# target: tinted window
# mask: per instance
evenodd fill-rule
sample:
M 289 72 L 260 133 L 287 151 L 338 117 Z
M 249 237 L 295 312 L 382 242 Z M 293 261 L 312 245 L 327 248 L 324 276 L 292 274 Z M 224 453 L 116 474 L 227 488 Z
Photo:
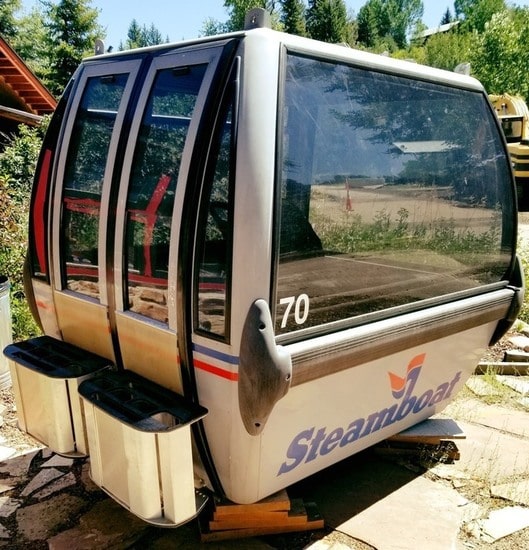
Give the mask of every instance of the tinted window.
M 157 73 L 142 121 L 135 151 L 127 200 L 126 243 L 126 273 L 129 310 L 166 323 L 168 318 L 167 298 L 169 250 L 171 227 L 171 222 L 177 178 L 188 129 L 207 65 L 199 66 L 164 69 Z
M 508 161 L 491 112 L 482 94 L 290 55 L 287 62 L 282 144 L 282 172 L 280 182 L 280 251 L 277 273 L 276 329 L 279 333 L 329 323 L 470 289 L 501 280 L 511 261 L 513 212 Z
M 99 299 L 98 252 L 100 206 L 105 168 L 110 143 L 117 113 L 128 77 L 127 73 L 88 79 L 76 117 L 66 163 L 63 196 L 63 215 L 62 219 L 63 233 L 63 254 L 67 288 Z
M 199 330 L 222 337 L 228 338 L 228 319 L 227 310 L 231 264 L 231 248 L 233 224 L 231 190 L 231 172 L 233 145 L 233 132 L 232 110 L 231 106 L 224 111 L 220 130 L 216 134 L 216 147 L 209 163 L 206 193 L 204 202 L 201 208 L 201 222 L 197 239 L 199 247 L 198 283 L 194 286 L 198 294 L 195 298 L 198 317 L 195 321 L 195 327 Z

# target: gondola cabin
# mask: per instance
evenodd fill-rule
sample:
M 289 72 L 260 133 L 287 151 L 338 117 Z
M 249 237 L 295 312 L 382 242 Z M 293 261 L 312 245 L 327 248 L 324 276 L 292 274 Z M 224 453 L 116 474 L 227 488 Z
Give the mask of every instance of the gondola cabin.
M 42 148 L 31 201 L 29 249 L 26 273 L 28 296 L 45 335 L 8 347 L 21 427 L 55 451 L 69 456 L 89 455 L 92 480 L 139 517 L 159 525 L 178 525 L 197 515 L 203 503 L 203 488 L 237 503 L 253 503 L 421 421 L 442 410 L 463 386 L 486 348 L 501 337 L 514 320 L 523 297 L 522 273 L 515 254 L 517 221 L 513 176 L 502 131 L 482 86 L 473 78 L 256 27 L 236 33 L 85 59 L 60 100 Z

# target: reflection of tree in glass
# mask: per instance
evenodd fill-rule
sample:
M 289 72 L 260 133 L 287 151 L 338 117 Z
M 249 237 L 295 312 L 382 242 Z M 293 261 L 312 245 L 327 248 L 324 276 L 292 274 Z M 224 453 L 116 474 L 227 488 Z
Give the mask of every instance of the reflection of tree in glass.
M 65 177 L 65 188 L 100 194 L 102 185 L 109 146 L 119 106 L 127 79 L 127 74 L 113 75 L 89 79 L 82 98 L 72 137 L 73 137 L 69 152 Z
M 313 123 L 315 131 L 323 136 L 317 140 L 327 148 L 320 156 L 326 160 L 324 166 L 337 167 L 345 165 L 343 160 L 354 147 L 354 140 L 362 143 L 364 169 L 354 175 L 386 170 L 377 174 L 385 178 L 386 182 L 432 184 L 453 186 L 453 197 L 467 203 L 494 206 L 498 203 L 497 189 L 498 171 L 496 159 L 504 159 L 505 155 L 494 138 L 491 116 L 483 94 L 403 77 L 310 59 L 293 57 L 290 62 L 287 80 L 289 84 L 290 103 L 298 109 L 304 109 L 307 128 Z M 378 168 L 367 164 L 378 159 Z M 501 163 L 501 177 L 505 177 L 505 167 Z M 356 133 L 356 137 L 351 136 L 351 129 Z
M 231 147 L 231 108 L 228 113 L 227 118 L 221 137 L 218 155 L 216 159 L 215 169 L 210 197 L 210 205 L 208 213 L 208 221 L 206 227 L 206 241 L 228 240 L 229 222 L 228 218 L 229 212 L 229 182 Z
M 98 120 L 94 115 L 89 119 L 78 121 L 74 137 L 73 146 L 77 145 L 75 162 L 69 161 L 66 176 L 66 188 L 100 196 L 102 187 L 106 160 L 114 121 L 103 117 Z
M 156 220 L 150 242 L 150 246 L 168 244 L 170 235 L 170 226 L 176 186 L 183 151 L 190 122 L 202 81 L 206 66 L 199 65 L 179 69 L 169 68 L 158 71 L 143 117 L 134 156 L 127 206 L 129 210 L 144 212 L 156 202 Z M 141 245 L 145 242 L 144 228 L 134 227 L 129 235 L 133 245 Z M 162 178 L 171 177 L 168 186 L 163 188 L 163 198 L 155 195 L 161 191 Z

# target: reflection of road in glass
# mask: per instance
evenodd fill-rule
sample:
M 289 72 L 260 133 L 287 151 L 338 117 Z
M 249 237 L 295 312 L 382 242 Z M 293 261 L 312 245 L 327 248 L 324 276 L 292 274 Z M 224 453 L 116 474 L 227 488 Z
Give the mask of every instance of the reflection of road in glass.
M 336 219 L 336 210 L 340 209 L 347 214 L 359 215 L 364 223 L 370 223 L 379 213 L 384 212 L 392 222 L 396 222 L 403 211 L 408 213 L 407 221 L 410 228 L 423 225 L 429 227 L 440 220 L 449 221 L 456 227 L 470 229 L 476 232 L 484 232 L 490 230 L 495 213 L 494 208 L 486 208 L 476 204 L 468 204 L 451 199 L 452 187 L 422 187 L 411 185 L 379 185 L 356 187 L 350 184 L 348 189 L 343 185 L 323 185 L 313 186 L 313 193 L 319 195 L 318 200 L 311 199 L 316 213 Z

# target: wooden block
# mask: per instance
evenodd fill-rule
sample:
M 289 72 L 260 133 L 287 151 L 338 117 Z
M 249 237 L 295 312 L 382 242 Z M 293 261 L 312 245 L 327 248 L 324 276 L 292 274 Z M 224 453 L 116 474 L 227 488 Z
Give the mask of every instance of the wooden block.
M 288 532 L 296 532 L 322 529 L 324 526 L 324 521 L 316 507 L 315 503 L 303 503 L 303 500 L 298 502 L 293 502 L 292 509 L 287 519 L 283 519 L 276 525 L 249 525 L 231 528 L 219 529 L 210 527 L 212 522 L 207 522 L 202 519 L 199 523 L 201 532 L 201 541 L 208 542 L 236 539 L 273 534 L 278 534 Z M 221 524 L 225 526 L 229 525 L 227 517 L 225 521 L 212 523 Z

